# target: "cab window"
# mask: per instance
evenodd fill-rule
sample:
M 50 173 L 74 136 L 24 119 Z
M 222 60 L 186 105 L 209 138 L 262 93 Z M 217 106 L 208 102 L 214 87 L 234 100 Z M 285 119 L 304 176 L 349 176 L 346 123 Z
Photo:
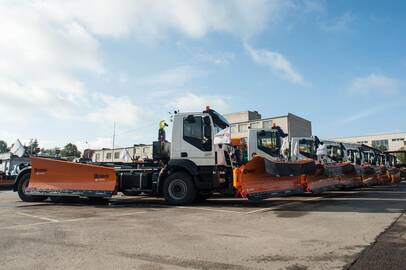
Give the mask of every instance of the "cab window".
M 197 116 L 189 115 L 188 117 L 184 118 L 183 123 L 183 139 L 187 142 L 199 149 L 203 151 L 212 151 L 212 142 L 210 118 L 206 117 Z
M 258 144 L 258 148 L 268 154 L 272 156 L 280 156 L 281 142 L 279 137 L 276 132 L 266 131 L 261 131 L 257 133 Z
M 299 153 L 305 156 L 306 157 L 315 159 L 317 157 L 316 154 L 315 144 L 313 140 L 309 140 L 303 139 L 299 141 Z

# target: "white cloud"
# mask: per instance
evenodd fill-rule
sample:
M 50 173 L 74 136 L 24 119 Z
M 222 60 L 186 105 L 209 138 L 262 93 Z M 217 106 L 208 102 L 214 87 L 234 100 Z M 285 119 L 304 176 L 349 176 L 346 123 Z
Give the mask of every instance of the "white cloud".
M 226 65 L 233 61 L 235 58 L 235 54 L 231 52 L 219 52 L 215 53 L 201 53 L 199 54 L 195 57 L 196 61 L 206 63 L 217 65 Z
M 353 14 L 349 12 L 346 12 L 340 16 L 335 18 L 331 21 L 320 24 L 320 28 L 324 31 L 329 32 L 341 31 L 349 28 L 350 24 L 354 22 L 355 18 Z
M 209 106 L 217 111 L 222 112 L 227 112 L 229 109 L 228 102 L 227 102 L 229 98 L 215 95 L 211 96 L 199 95 L 189 92 L 187 92 L 175 98 L 166 105 L 172 109 L 178 109 L 182 112 L 193 111 L 202 111 L 208 106 Z
M 133 126 L 138 124 L 143 121 L 148 121 L 148 113 L 143 109 L 133 103 L 129 97 L 118 97 L 103 95 L 96 95 L 95 98 L 99 100 L 98 105 L 94 111 L 89 113 L 85 115 L 84 119 L 102 126 L 108 123 L 112 124 L 115 122 L 118 124 L 126 126 Z
M 2 20 L 0 27 L 1 36 L 0 41 L 0 87 L 0 107 L 8 111 L 11 118 L 16 117 L 21 118 L 37 113 L 45 113 L 54 117 L 63 118 L 71 117 L 75 113 L 76 107 L 84 104 L 86 93 L 82 82 L 74 76 L 74 71 L 86 71 L 98 73 L 103 72 L 103 67 L 99 58 L 98 43 L 82 26 L 74 22 L 53 25 L 49 17 L 44 16 L 28 6 L 20 5 L 16 2 L 8 1 L 0 4 L 0 16 Z
M 374 108 L 372 109 L 366 110 L 359 112 L 355 113 L 351 113 L 350 115 L 346 117 L 341 120 L 342 123 L 349 123 L 363 119 L 370 117 L 374 115 L 382 110 L 381 108 Z
M 140 84 L 143 84 L 147 86 L 152 87 L 156 89 L 167 88 L 173 88 L 185 85 L 188 82 L 195 78 L 203 75 L 204 71 L 192 66 L 188 65 L 184 65 L 182 66 L 177 66 L 163 71 L 151 76 L 149 76 L 143 79 L 140 79 Z
M 349 89 L 350 93 L 357 94 L 377 94 L 392 95 L 398 93 L 400 86 L 400 81 L 386 76 L 381 74 L 375 74 L 373 73 L 366 76 L 355 78 L 352 80 L 351 85 Z
M 255 62 L 261 65 L 268 66 L 275 74 L 284 79 L 296 84 L 307 86 L 309 83 L 305 81 L 303 77 L 300 73 L 296 71 L 292 65 L 282 54 L 268 50 L 264 49 L 255 49 L 251 47 L 246 45 L 246 48 L 253 60 Z
M 263 30 L 265 26 L 277 20 L 281 13 L 288 8 L 290 1 L 242 0 L 229 1 L 177 0 L 160 1 L 156 0 L 93 0 L 83 1 L 31 0 L 21 1 L 5 0 L 0 2 L 0 113 L 8 115 L 7 119 L 0 119 L 2 125 L 18 120 L 28 122 L 32 119 L 84 120 L 96 124 L 117 120 L 121 125 L 130 126 L 149 120 L 145 113 L 148 105 L 135 103 L 128 98 L 98 94 L 96 89 L 89 90 L 83 78 L 89 75 L 98 75 L 103 79 L 111 77 L 102 60 L 101 41 L 110 38 L 118 39 L 129 37 L 144 41 L 158 41 L 167 37 L 173 32 L 191 38 L 200 38 L 211 32 L 225 32 L 245 39 Z M 200 71 L 186 65 L 163 72 L 159 77 L 152 78 L 163 87 L 156 90 L 166 90 L 182 86 L 197 76 L 201 76 Z M 199 106 L 208 101 L 214 106 L 227 107 L 220 97 L 212 96 L 199 97 L 190 93 L 193 105 Z M 230 61 L 231 57 L 219 55 L 211 61 L 220 64 Z M 184 108 L 186 103 L 181 97 L 179 105 Z M 124 76 L 118 80 L 126 83 L 129 78 Z
M 273 1 L 259 0 L 255 1 L 241 0 L 228 1 L 200 0 L 191 1 L 187 0 L 169 0 L 165 1 L 153 0 L 139 0 L 135 1 L 127 0 L 116 1 L 112 0 L 90 0 L 86 1 L 73 0 L 69 1 L 45 1 L 35 6 L 44 11 L 55 19 L 62 20 L 77 20 L 95 34 L 100 35 L 119 37 L 133 33 L 141 39 L 158 39 L 166 35 L 169 31 L 174 30 L 195 38 L 201 37 L 212 31 L 228 32 L 240 36 L 249 36 L 261 30 L 269 20 L 276 20 L 280 12 L 288 6 L 289 1 L 277 0 Z

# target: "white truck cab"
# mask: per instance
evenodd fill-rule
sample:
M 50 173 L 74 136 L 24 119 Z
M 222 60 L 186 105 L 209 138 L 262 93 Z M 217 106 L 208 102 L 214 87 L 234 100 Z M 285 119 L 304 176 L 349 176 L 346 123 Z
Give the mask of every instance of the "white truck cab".
M 276 130 L 251 129 L 250 129 L 249 128 L 247 145 L 248 151 L 248 160 L 252 159 L 253 156 L 258 155 L 265 158 L 269 160 L 278 160 L 283 159 L 282 152 L 284 138 L 281 138 Z

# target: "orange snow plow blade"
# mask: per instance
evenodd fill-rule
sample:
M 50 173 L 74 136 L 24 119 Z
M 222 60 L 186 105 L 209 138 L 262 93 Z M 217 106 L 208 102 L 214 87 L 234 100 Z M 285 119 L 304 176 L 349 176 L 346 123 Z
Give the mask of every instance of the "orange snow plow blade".
M 352 188 L 359 187 L 363 186 L 362 175 L 362 169 L 360 166 L 356 166 L 350 163 L 341 163 L 338 165 L 340 168 L 341 172 L 339 176 L 338 175 L 339 182 L 339 186 L 345 188 Z
M 387 174 L 389 178 L 391 183 L 396 183 L 400 182 L 401 178 L 401 170 L 397 168 L 391 168 L 387 169 Z
M 302 182 L 306 170 L 314 170 L 314 161 L 301 161 L 293 163 L 280 161 L 270 161 L 258 156 L 256 156 L 246 164 L 234 170 L 234 186 L 242 196 L 252 200 L 260 200 L 276 196 L 304 193 L 304 188 Z
M 335 190 L 339 184 L 339 181 L 334 173 L 334 170 L 333 170 L 327 166 L 323 166 L 322 164 L 317 164 L 316 167 L 314 174 L 309 174 L 305 176 L 305 180 L 301 182 L 303 182 L 307 191 L 316 194 L 326 191 L 331 190 Z
M 32 169 L 27 192 L 34 195 L 77 196 L 89 196 L 108 197 L 112 196 L 116 189 L 116 174 L 113 168 L 98 166 L 44 158 L 33 157 L 31 160 Z
M 362 168 L 362 177 L 363 185 L 368 186 L 372 186 L 377 184 L 378 182 L 376 173 L 374 169 L 369 165 L 363 165 Z

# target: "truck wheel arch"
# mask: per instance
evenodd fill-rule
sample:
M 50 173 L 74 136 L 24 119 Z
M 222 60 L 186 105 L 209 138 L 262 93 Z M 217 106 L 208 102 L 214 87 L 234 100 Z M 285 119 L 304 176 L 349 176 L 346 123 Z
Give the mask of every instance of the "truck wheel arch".
M 185 159 L 172 159 L 174 160 L 170 160 L 161 173 L 158 182 L 158 194 L 162 195 L 163 193 L 163 186 L 166 179 L 170 174 L 177 172 L 183 172 L 187 173 L 193 177 L 191 178 L 195 178 L 198 174 L 198 168 L 196 164 L 193 161 Z
M 21 170 L 18 174 L 14 183 L 13 190 L 13 191 L 17 191 L 18 189 L 18 184 L 22 177 L 24 175 L 28 173 L 29 175 L 31 172 L 31 166 L 29 166 Z

